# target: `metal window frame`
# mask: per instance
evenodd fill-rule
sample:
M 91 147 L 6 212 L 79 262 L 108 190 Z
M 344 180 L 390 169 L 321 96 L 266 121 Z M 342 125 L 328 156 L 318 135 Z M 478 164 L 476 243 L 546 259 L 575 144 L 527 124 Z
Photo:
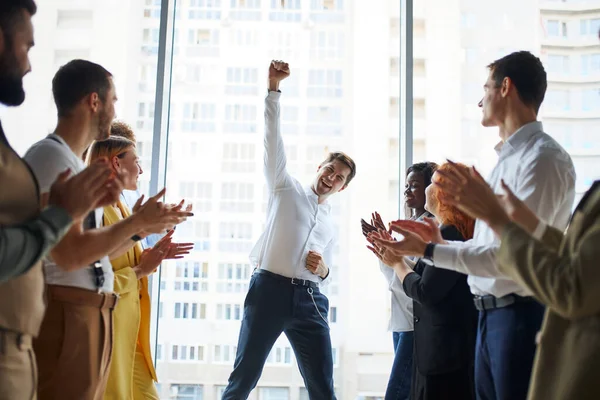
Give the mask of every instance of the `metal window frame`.
M 414 33 L 413 26 L 413 0 L 400 0 L 400 54 L 399 58 L 400 70 L 400 80 L 399 78 L 400 91 L 399 108 L 400 106 L 399 159 L 400 161 L 399 170 L 398 215 L 403 217 L 404 213 L 403 193 L 406 181 L 405 171 L 413 162 L 413 106 L 414 102 L 413 97 L 413 37 Z
M 171 95 L 175 21 L 175 15 L 177 0 L 162 0 L 161 2 L 156 84 L 151 166 L 151 176 L 149 188 L 149 194 L 158 193 L 159 189 L 165 186 L 167 173 L 167 164 Z M 151 318 L 150 325 L 151 341 L 154 345 L 154 355 L 158 350 L 158 307 L 161 293 L 160 286 L 162 271 L 162 266 L 156 274 L 149 276 L 149 290 L 151 301 Z M 156 367 L 156 356 L 153 361 Z

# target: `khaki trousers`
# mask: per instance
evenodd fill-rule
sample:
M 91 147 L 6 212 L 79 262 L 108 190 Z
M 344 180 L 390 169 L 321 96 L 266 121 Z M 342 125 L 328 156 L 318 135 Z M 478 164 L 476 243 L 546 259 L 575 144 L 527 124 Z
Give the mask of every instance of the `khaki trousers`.
M 36 391 L 37 385 L 37 371 L 36 362 L 32 346 L 32 336 L 4 330 L 0 327 L 0 400 L 9 400 L 22 399 L 24 400 L 37 399 Z
M 77 288 L 53 285 L 47 285 L 47 294 L 48 305 L 38 338 L 33 343 L 39 369 L 39 378 L 38 395 L 40 400 L 98 400 L 102 399 L 107 381 L 112 353 L 113 333 L 112 314 L 117 301 L 117 296 L 113 294 L 101 294 L 88 290 Z

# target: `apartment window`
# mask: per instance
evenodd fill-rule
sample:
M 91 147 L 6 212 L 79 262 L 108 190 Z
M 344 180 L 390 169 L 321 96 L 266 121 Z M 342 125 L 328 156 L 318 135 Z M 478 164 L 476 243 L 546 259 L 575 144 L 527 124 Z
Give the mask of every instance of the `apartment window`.
M 342 97 L 343 91 L 342 86 L 343 82 L 341 70 L 309 70 L 308 84 L 307 93 L 308 97 L 315 98 L 337 98 Z
M 222 172 L 237 173 L 250 173 L 254 172 L 256 168 L 255 157 L 255 145 L 248 143 L 223 143 Z
M 321 107 L 309 107 L 307 111 L 308 113 L 306 132 L 307 134 L 316 135 L 326 135 L 330 136 L 335 135 L 341 135 L 342 131 L 342 107 L 324 106 Z
M 253 270 L 249 263 L 220 263 L 218 266 L 218 271 L 217 292 L 222 293 L 247 293 L 249 281 Z
M 592 111 L 600 109 L 600 99 L 599 88 L 594 88 L 592 89 L 587 89 L 582 91 L 582 111 Z
M 136 128 L 139 130 L 150 131 L 153 129 L 154 117 L 154 113 L 155 107 L 154 102 L 138 102 L 138 112 L 136 124 Z
M 299 400 L 310 400 L 309 393 L 308 395 L 308 391 L 305 387 L 301 387 L 299 390 Z
M 203 400 L 203 385 L 193 384 L 170 384 L 170 399 L 181 400 Z
M 400 105 L 399 104 L 399 97 L 390 97 L 389 102 L 389 114 L 390 118 L 399 118 Z
M 597 37 L 599 29 L 600 29 L 600 21 L 599 17 L 594 19 L 584 19 L 580 21 L 580 34 L 583 36 L 592 36 Z
M 157 72 L 156 65 L 152 64 L 145 64 L 140 66 L 139 71 L 139 89 L 144 92 L 149 91 L 155 87 L 156 81 Z
M 161 361 L 162 359 L 162 344 L 157 344 L 156 351 L 156 352 L 155 356 L 157 361 Z
M 289 400 L 290 398 L 289 388 L 283 387 L 258 387 L 258 400 Z
M 188 32 L 188 45 L 205 46 L 218 46 L 220 34 L 218 30 L 202 29 L 190 29 Z
M 240 104 L 227 104 L 225 108 L 225 114 L 224 133 L 255 133 L 257 130 L 257 121 L 258 113 L 256 105 Z
M 332 353 L 333 365 L 336 366 L 338 365 L 338 353 L 337 348 L 333 347 L 332 349 Z
M 237 212 L 246 213 L 253 212 L 254 208 L 254 186 L 252 183 L 232 182 L 222 183 L 221 197 L 220 210 L 224 212 Z
M 344 23 L 344 0 L 311 0 L 310 15 L 310 19 L 319 23 Z
M 390 76 L 393 77 L 398 77 L 400 72 L 400 61 L 398 57 L 394 57 L 390 59 Z
M 549 110 L 554 111 L 570 111 L 570 92 L 566 90 L 548 90 L 546 94 L 544 104 Z
M 194 103 L 186 102 L 184 105 L 183 110 L 182 131 L 187 132 L 214 132 L 216 124 L 216 108 L 215 104 L 202 103 L 192 102 Z
M 567 37 L 567 23 L 562 21 L 556 20 L 546 20 L 546 32 L 548 36 L 553 37 Z
M 230 68 L 232 67 L 228 68 L 227 67 L 225 93 L 229 95 L 258 95 L 258 68 Z
M 569 74 L 569 57 L 565 55 L 561 55 L 549 54 L 547 57 L 547 68 L 548 72 L 558 74 Z
M 212 208 L 212 183 L 208 182 L 188 181 L 181 181 L 179 184 L 179 196 L 189 202 L 193 203 L 193 210 L 195 213 L 204 212 L 210 212 Z M 193 220 L 189 220 L 178 226 L 178 233 L 187 237 L 192 237 L 194 228 Z M 189 159 L 192 160 L 196 157 L 193 153 L 194 147 L 198 147 L 196 143 L 189 143 L 190 156 Z M 210 224 L 207 221 L 207 225 L 203 228 L 205 232 L 209 233 Z M 208 238 L 209 234 L 205 237 Z
M 174 289 L 175 291 L 198 292 L 208 292 L 208 262 L 184 261 L 178 260 L 175 267 Z
M 461 16 L 461 27 L 464 29 L 471 29 L 475 28 L 476 20 L 475 14 L 471 13 L 462 13 Z
M 194 20 L 194 19 L 217 20 L 221 20 L 221 0 L 190 0 L 188 11 L 188 18 Z
M 206 319 L 206 304 L 194 303 L 184 303 L 176 302 L 174 306 L 174 319 Z
M 252 224 L 247 222 L 220 222 L 219 251 L 224 252 L 246 253 L 250 251 L 252 247 Z
M 334 296 L 338 295 L 339 291 L 339 274 L 340 269 L 336 262 L 337 255 L 339 255 L 339 244 L 334 247 L 334 263 L 330 266 L 330 270 L 331 282 L 325 286 L 321 289 L 322 293 L 328 296 Z M 339 232 L 339 229 L 335 228 L 336 233 Z M 397 201 L 397 196 L 394 201 Z
M 216 309 L 216 320 L 222 320 L 233 321 L 231 320 L 239 321 L 242 319 L 243 309 L 242 305 L 238 304 L 217 304 Z
M 213 361 L 216 363 L 230 363 L 234 361 L 237 349 L 237 347 L 233 345 L 214 345 L 214 354 Z
M 329 314 L 329 319 L 331 323 L 336 323 L 337 321 L 337 307 L 333 306 L 334 307 L 330 307 Z
M 291 347 L 287 346 L 283 347 L 284 346 L 274 346 L 271 350 L 267 358 L 266 363 L 273 365 L 292 365 L 292 351 Z
M 281 118 L 280 127 L 283 134 L 298 134 L 299 112 L 299 107 L 295 106 L 281 106 Z
M 287 60 L 295 58 L 297 52 L 301 41 L 300 34 L 296 32 L 276 32 L 268 36 L 267 39 L 269 43 L 269 54 L 273 54 L 273 59 L 278 59 Z M 286 95 L 288 94 L 289 80 L 298 75 L 298 70 L 294 68 L 294 72 L 290 78 L 286 79 Z
M 400 36 L 400 19 L 398 18 L 391 18 L 390 21 L 390 37 L 393 39 L 398 39 Z
M 158 48 L 159 28 L 147 28 L 142 30 L 142 52 L 151 55 L 158 55 Z
M 581 56 L 581 71 L 582 75 L 596 74 L 600 73 L 600 54 L 596 53 L 597 54 L 586 54 Z
M 230 14 L 231 18 L 235 20 L 248 21 L 259 21 L 261 18 L 261 0 L 231 0 L 231 9 Z
M 231 47 L 239 47 L 248 49 L 250 47 L 257 47 L 259 42 L 260 34 L 257 30 L 239 29 L 232 29 L 229 34 L 229 41 Z
M 155 19 L 160 19 L 161 0 L 145 0 L 145 6 L 143 10 L 143 14 L 144 18 Z
M 312 58 L 318 60 L 325 60 L 342 59 L 344 56 L 344 32 L 328 31 L 317 31 L 311 33 L 311 40 L 310 53 Z
M 286 0 L 284 3 L 280 0 L 271 0 L 269 16 L 269 21 L 280 22 L 301 22 L 301 0 Z
M 159 313 L 158 311 L 159 318 L 163 318 L 163 303 L 162 300 L 159 304 Z M 162 285 L 162 281 L 161 284 L 161 290 L 163 290 Z M 166 285 L 165 286 L 166 288 Z

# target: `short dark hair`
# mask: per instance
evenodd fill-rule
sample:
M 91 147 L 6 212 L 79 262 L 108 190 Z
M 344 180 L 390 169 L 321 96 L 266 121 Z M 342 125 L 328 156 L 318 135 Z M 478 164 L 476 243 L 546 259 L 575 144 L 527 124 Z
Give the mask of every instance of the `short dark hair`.
M 328 156 L 321 164 L 321 166 L 334 161 L 337 160 L 341 162 L 347 166 L 350 170 L 350 174 L 346 178 L 345 186 L 349 184 L 351 180 L 355 177 L 356 173 L 356 165 L 354 161 L 346 154 L 342 152 L 330 152 Z
M 130 125 L 122 121 L 114 121 L 111 126 L 111 137 L 120 137 L 125 138 L 135 143 L 136 141 L 135 133 L 133 131 Z
M 425 187 L 429 186 L 432 181 L 432 177 L 438 167 L 438 164 L 431 162 L 419 162 L 421 163 L 416 163 L 407 168 L 406 175 L 407 177 L 411 172 L 423 174 L 422 175 L 424 179 L 424 183 Z
M 37 12 L 37 7 L 34 0 L 2 0 L 0 3 L 0 29 L 5 36 L 10 38 L 14 31 L 15 26 L 22 21 L 22 10 L 26 11 L 32 16 Z
M 543 101 L 547 87 L 547 75 L 542 63 L 539 58 L 527 51 L 514 52 L 495 61 L 487 66 L 492 73 L 492 77 L 497 87 L 501 85 L 504 78 L 510 78 L 517 91 L 519 97 L 524 104 L 534 108 L 537 114 Z
M 110 89 L 109 77 L 113 75 L 103 67 L 90 61 L 77 59 L 69 62 L 61 67 L 55 75 L 52 81 L 52 90 L 59 117 L 67 116 L 77 104 L 80 101 L 85 97 L 93 93 L 97 93 L 102 102 L 106 101 L 107 93 Z

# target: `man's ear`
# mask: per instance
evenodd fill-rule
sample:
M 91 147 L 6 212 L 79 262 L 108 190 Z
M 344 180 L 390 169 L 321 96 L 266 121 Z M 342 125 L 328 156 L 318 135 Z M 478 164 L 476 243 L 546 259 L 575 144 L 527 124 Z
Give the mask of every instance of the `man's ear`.
M 343 191 L 343 190 L 347 188 L 348 184 L 345 184 L 338 192 L 338 193 Z

